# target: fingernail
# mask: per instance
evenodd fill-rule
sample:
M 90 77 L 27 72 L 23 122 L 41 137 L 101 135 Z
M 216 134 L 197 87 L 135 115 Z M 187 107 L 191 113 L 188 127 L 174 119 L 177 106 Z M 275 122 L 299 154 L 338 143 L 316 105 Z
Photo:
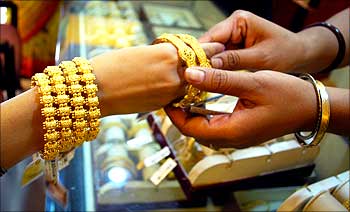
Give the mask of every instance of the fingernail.
M 218 58 L 212 58 L 211 61 L 213 67 L 216 68 L 222 68 L 223 64 L 223 63 L 222 59 Z
M 205 74 L 203 71 L 197 69 L 191 68 L 187 68 L 185 72 L 185 76 L 188 82 L 196 84 L 200 83 L 204 80 Z

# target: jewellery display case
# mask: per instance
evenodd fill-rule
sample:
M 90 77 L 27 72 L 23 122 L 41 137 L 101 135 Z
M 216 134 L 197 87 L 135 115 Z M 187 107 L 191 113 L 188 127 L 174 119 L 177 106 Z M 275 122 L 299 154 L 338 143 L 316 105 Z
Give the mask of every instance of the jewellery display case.
M 147 21 L 154 25 L 173 27 L 193 28 L 198 29 L 202 29 L 203 27 L 199 20 L 195 16 L 190 9 L 182 7 L 171 6 L 156 4 L 151 4 L 147 3 L 142 5 L 142 11 Z
M 101 130 L 96 140 L 88 143 L 77 149 L 71 164 L 60 172 L 60 179 L 69 192 L 67 208 L 62 208 L 47 197 L 46 211 L 65 210 L 80 211 L 160 209 L 176 210 L 180 208 L 216 211 L 225 209 L 239 210 L 233 197 L 233 191 L 242 189 L 296 185 L 302 185 L 313 170 L 313 160 L 319 149 L 304 149 L 289 137 L 278 138 L 261 146 L 241 150 L 225 149 L 219 151 L 200 145 L 192 139 L 182 136 L 164 115 L 161 110 L 140 118 L 137 114 L 109 116 L 101 119 Z M 89 58 L 109 50 L 148 44 L 157 36 L 164 32 L 171 33 L 187 33 L 198 37 L 208 29 L 208 25 L 221 21 L 224 16 L 222 14 L 215 17 L 209 15 L 202 19 L 196 8 L 216 11 L 211 14 L 216 14 L 219 10 L 210 1 L 158 1 L 154 2 L 132 1 L 74 1 L 63 3 L 61 10 L 61 17 L 56 54 L 56 63 L 79 56 Z M 170 157 L 175 166 L 157 185 L 151 178 Z M 166 151 L 165 156 L 148 166 L 145 160 L 162 151 Z M 290 157 L 300 158 L 294 162 L 287 159 Z
M 152 129 L 153 135 L 162 147 L 168 147 L 171 152 L 170 156 L 178 163 L 174 172 L 183 190 L 188 198 L 194 198 L 201 193 L 218 189 L 234 189 L 232 190 L 266 187 L 293 185 L 298 182 L 302 182 L 304 177 L 309 176 L 314 166 L 313 164 L 319 152 L 319 146 L 307 147 L 301 146 L 295 139 L 292 134 L 271 140 L 258 146 L 242 149 L 215 149 L 215 147 L 207 147 L 197 143 L 194 139 L 182 135 L 166 116 L 159 117 L 154 114 L 150 114 L 147 119 Z M 213 102 L 207 103 L 205 107 L 212 110 L 216 110 L 220 109 L 221 112 L 232 112 L 237 101 L 237 97 L 224 96 Z

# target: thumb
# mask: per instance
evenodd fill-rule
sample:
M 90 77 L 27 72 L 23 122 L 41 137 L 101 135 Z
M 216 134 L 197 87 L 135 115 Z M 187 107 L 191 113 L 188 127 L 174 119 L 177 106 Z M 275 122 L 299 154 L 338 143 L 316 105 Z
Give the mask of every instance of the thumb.
M 255 48 L 249 48 L 245 49 L 233 50 L 228 50 L 215 55 L 211 58 L 211 62 L 214 68 L 225 69 L 229 70 L 250 69 L 259 69 L 259 64 L 262 64 L 263 56 L 259 50 Z
M 195 87 L 201 90 L 217 93 L 220 93 L 239 97 L 248 96 L 245 94 L 251 94 L 258 88 L 259 84 L 255 78 L 254 73 L 238 71 L 234 72 L 234 71 L 221 70 L 212 68 L 196 67 L 190 67 L 185 70 L 185 79 L 191 84 Z

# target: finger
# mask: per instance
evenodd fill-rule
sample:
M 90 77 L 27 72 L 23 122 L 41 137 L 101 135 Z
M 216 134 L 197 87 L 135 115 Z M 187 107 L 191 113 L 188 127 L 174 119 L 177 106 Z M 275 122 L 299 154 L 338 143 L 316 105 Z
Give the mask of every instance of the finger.
M 243 49 L 237 50 L 229 50 L 225 51 L 213 56 L 211 59 L 212 66 L 215 68 L 222 69 L 230 70 L 251 69 L 259 69 L 260 64 L 264 64 L 264 62 L 265 54 L 263 53 L 257 48 L 252 47 L 252 48 Z
M 254 76 L 254 73 L 246 72 L 238 72 L 228 71 L 210 68 L 198 67 L 193 67 L 185 69 L 185 78 L 189 83 L 198 88 L 206 91 L 231 95 L 239 97 L 246 98 L 253 95 L 259 88 L 259 83 Z
M 202 42 L 219 42 L 224 44 L 228 41 L 229 41 L 231 37 L 233 22 L 232 23 L 232 18 L 230 15 L 230 17 L 222 21 L 215 25 L 211 28 L 203 35 L 199 38 L 199 41 Z
M 205 52 L 207 57 L 210 58 L 213 56 L 222 52 L 225 50 L 225 46 L 223 44 L 215 42 L 211 43 L 201 43 L 201 46 Z
M 180 108 L 176 108 L 171 106 L 166 106 L 164 109 L 169 117 L 173 123 L 184 135 L 194 137 L 198 139 L 202 138 L 203 139 L 208 139 L 217 137 L 219 133 L 223 131 L 222 122 L 222 116 L 224 119 L 228 119 L 229 115 L 218 115 L 213 119 L 209 120 L 203 116 L 199 116 L 193 117 L 192 114 L 187 113 Z M 220 124 L 219 121 L 217 121 L 220 120 Z

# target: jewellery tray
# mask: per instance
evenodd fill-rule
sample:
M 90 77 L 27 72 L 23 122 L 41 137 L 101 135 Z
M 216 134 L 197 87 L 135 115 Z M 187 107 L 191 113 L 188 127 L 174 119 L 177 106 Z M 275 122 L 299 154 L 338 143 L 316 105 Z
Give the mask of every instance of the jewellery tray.
M 340 202 L 336 192 L 344 187 L 347 193 L 347 197 L 349 194 L 349 178 L 350 174 L 349 170 L 334 176 L 330 177 L 317 182 L 301 189 L 295 192 L 283 202 L 280 206 L 277 211 L 302 211 L 305 206 L 312 204 L 312 200 L 316 200 L 323 192 L 331 192 L 332 196 L 337 198 L 340 204 L 344 203 L 341 200 Z M 318 210 L 325 211 L 327 208 L 322 208 L 322 204 L 318 204 Z
M 185 194 L 188 199 L 197 198 L 205 193 L 218 192 L 230 189 L 231 191 L 255 188 L 280 187 L 284 186 L 303 185 L 305 182 L 305 178 L 311 174 L 314 167 L 314 161 L 319 152 L 319 146 L 309 147 L 302 147 L 296 140 L 292 140 L 268 143 L 262 146 L 258 146 L 234 151 L 232 154 L 218 154 L 207 156 L 194 165 L 191 170 L 187 172 L 176 156 L 174 148 L 169 140 L 162 131 L 158 123 L 154 114 L 149 114 L 147 119 L 156 140 L 162 148 L 168 146 L 171 152 L 170 157 L 176 161 L 177 165 L 173 171 Z

